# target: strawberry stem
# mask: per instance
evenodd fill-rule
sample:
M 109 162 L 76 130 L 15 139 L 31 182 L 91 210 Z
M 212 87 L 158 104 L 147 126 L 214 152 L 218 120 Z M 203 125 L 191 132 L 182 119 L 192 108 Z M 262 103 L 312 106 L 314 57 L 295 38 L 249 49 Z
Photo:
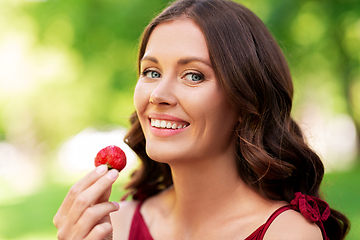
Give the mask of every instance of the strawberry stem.
M 111 165 L 108 163 L 106 163 L 106 164 L 108 168 L 108 170 L 109 170 L 113 169 Z

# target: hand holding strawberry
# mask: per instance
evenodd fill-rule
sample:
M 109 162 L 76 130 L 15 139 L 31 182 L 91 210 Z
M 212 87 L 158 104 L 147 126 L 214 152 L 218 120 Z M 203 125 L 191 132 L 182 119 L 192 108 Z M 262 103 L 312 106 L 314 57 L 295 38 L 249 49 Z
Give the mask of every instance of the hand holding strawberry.
M 110 220 L 110 213 L 118 210 L 120 205 L 116 202 L 109 202 L 109 198 L 111 193 L 111 187 L 116 180 L 120 171 L 126 166 L 126 158 L 125 154 L 119 147 L 113 146 L 109 146 L 99 151 L 95 159 L 95 164 L 96 168 L 75 184 L 68 193 L 54 218 L 54 224 L 58 230 L 58 239 L 106 239 L 112 236 L 112 224 Z

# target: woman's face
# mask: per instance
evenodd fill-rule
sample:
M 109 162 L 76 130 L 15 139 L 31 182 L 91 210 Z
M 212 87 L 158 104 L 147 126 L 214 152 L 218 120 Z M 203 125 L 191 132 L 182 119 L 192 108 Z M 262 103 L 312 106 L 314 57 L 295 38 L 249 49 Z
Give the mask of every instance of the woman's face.
M 215 74 L 212 67 L 204 35 L 200 29 L 193 21 L 186 19 L 180 19 L 159 24 L 153 31 L 147 44 L 145 53 L 140 63 L 141 74 L 135 89 L 134 98 L 135 107 L 146 139 L 146 150 L 150 158 L 162 162 L 193 159 L 207 159 L 229 153 L 234 154 L 233 150 L 234 138 L 233 130 L 237 121 L 236 114 L 225 99 L 224 95 L 219 88 Z

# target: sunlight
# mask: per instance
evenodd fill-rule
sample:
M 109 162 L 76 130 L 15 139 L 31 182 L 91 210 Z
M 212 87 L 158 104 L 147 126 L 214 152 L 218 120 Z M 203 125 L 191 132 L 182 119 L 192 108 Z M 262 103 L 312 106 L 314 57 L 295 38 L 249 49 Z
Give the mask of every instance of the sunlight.
M 341 114 L 334 116 L 328 118 L 321 113 L 318 106 L 314 104 L 309 104 L 301 117 L 300 125 L 304 132 L 305 137 L 310 146 L 320 155 L 325 166 L 326 171 L 329 172 L 337 170 L 348 170 L 354 165 L 357 154 L 357 138 L 355 125 L 351 117 L 345 114 Z
M 43 177 L 42 170 L 38 164 L 14 146 L 8 143 L 0 142 L 0 204 L 9 203 L 16 204 L 17 200 L 21 200 L 20 197 L 30 195 L 37 191 L 41 187 L 43 183 Z
M 27 89 L 31 86 L 34 81 L 32 71 L 31 63 L 28 58 L 27 54 L 29 50 L 32 39 L 28 35 L 20 33 L 15 32 L 6 34 L 0 46 L 0 89 L 5 92 L 23 91 Z

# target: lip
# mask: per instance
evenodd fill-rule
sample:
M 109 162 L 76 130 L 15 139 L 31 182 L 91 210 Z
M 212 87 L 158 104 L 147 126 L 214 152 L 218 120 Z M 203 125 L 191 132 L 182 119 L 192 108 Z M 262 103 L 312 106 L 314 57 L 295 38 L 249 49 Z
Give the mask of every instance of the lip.
M 148 118 L 150 119 L 152 118 L 162 120 L 169 121 L 182 122 L 187 123 L 188 126 L 190 124 L 186 121 L 182 119 L 169 114 L 150 113 Z
M 149 122 L 148 120 L 149 127 L 151 134 L 152 134 L 157 137 L 170 137 L 180 133 L 185 130 L 186 130 L 189 125 L 190 125 L 188 122 L 180 118 L 173 116 L 174 115 L 165 114 L 151 113 L 148 118 Z M 178 129 L 158 128 L 151 126 L 151 119 L 156 119 L 160 120 L 169 121 L 175 122 L 181 124 L 185 124 L 188 126 L 187 127 Z

